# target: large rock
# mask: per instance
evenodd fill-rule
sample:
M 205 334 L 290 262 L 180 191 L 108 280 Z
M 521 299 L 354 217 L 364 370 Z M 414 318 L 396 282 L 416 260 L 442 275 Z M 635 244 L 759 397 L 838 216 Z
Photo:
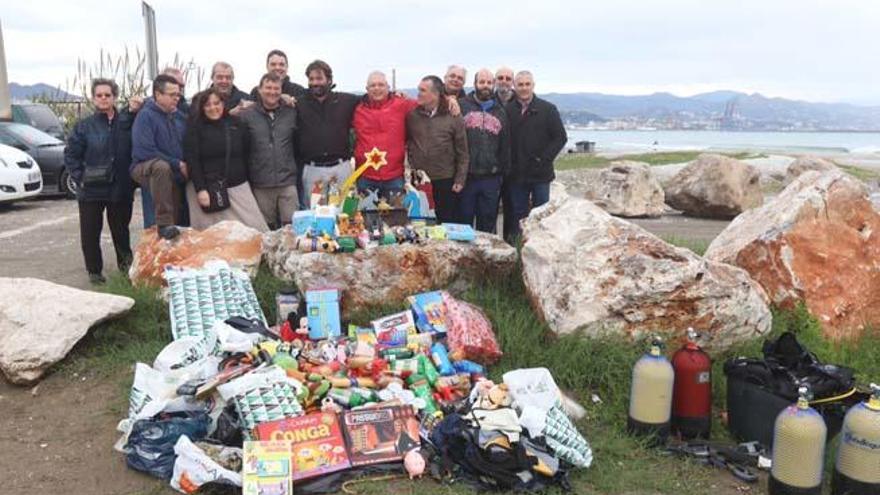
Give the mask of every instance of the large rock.
M 734 217 L 744 211 L 762 205 L 763 199 L 760 182 L 760 174 L 756 168 L 732 158 L 711 154 L 703 154 L 684 168 L 665 184 L 666 203 L 689 216 L 726 219 Z
M 430 240 L 421 245 L 405 244 L 375 247 L 350 253 L 302 253 L 294 248 L 294 237 L 290 229 L 282 229 L 265 235 L 265 259 L 272 272 L 279 278 L 294 282 L 302 290 L 320 287 L 337 287 L 343 290 L 343 310 L 347 316 L 360 309 L 399 304 L 408 296 L 431 289 L 445 289 L 455 292 L 460 292 L 476 282 L 491 278 L 509 276 L 515 271 L 517 257 L 516 250 L 497 236 L 479 233 L 474 243 L 440 240 Z
M 136 302 L 131 298 L 76 289 L 37 279 L 27 278 L 0 278 L 0 369 L 9 381 L 16 384 L 29 384 L 39 379 L 49 367 L 63 358 L 94 324 L 126 314 Z
M 706 253 L 708 259 L 734 264 L 745 269 L 764 289 L 773 302 L 782 307 L 791 308 L 801 301 L 822 322 L 826 335 L 837 338 L 858 335 L 866 325 L 880 326 L 880 215 L 873 207 L 863 184 L 839 170 L 821 173 L 813 171 L 804 173 L 765 206 L 741 214 L 712 242 Z
M 556 333 L 565 334 L 582 329 L 588 337 L 617 334 L 635 337 L 654 332 L 672 334 L 680 338 L 688 326 L 706 333 L 705 347 L 713 351 L 723 350 L 736 343 L 763 335 L 770 330 L 771 317 L 763 291 L 743 270 L 726 264 L 708 261 L 688 250 L 670 245 L 634 224 L 611 216 L 589 201 L 554 192 L 550 202 L 534 210 L 524 222 L 524 243 L 521 251 L 524 281 L 533 305 L 538 313 Z
M 606 211 L 613 215 L 625 217 L 654 217 L 661 216 L 665 210 L 664 193 L 662 186 L 652 173 L 649 165 L 644 163 L 629 161 L 613 162 L 610 167 L 600 170 L 588 187 L 584 196 Z
M 787 168 L 784 183 L 789 184 L 802 174 L 808 171 L 814 171 L 823 172 L 835 170 L 838 167 L 833 163 L 827 160 L 813 156 L 803 156 L 794 160 Z
M 163 277 L 164 267 L 169 264 L 180 267 L 200 268 L 209 260 L 226 260 L 231 267 L 243 269 L 251 275 L 255 275 L 262 257 L 262 233 L 236 221 L 222 221 L 202 231 L 191 229 L 182 229 L 179 237 L 170 241 L 159 238 L 155 228 L 145 231 L 135 251 L 132 265 L 129 272 L 130 278 L 134 284 L 159 287 L 165 283 Z

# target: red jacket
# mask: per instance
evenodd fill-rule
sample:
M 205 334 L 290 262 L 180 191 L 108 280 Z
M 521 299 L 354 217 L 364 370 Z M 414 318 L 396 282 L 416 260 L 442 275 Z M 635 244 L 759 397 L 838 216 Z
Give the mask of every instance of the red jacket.
M 403 98 L 393 95 L 381 102 L 373 102 L 365 95 L 361 102 L 357 105 L 353 119 L 353 126 L 356 137 L 354 152 L 355 161 L 358 166 L 365 162 L 365 154 L 375 147 L 382 151 L 387 152 L 386 158 L 387 164 L 378 170 L 368 168 L 361 177 L 384 181 L 404 177 L 404 162 L 406 147 L 406 115 L 417 106 L 416 100 Z

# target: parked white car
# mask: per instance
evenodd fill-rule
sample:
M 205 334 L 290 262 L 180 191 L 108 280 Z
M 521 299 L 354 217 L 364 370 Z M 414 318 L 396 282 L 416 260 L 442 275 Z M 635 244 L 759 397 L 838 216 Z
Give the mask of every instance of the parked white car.
M 43 185 L 40 167 L 34 159 L 26 153 L 16 148 L 5 145 L 0 145 L 0 203 L 7 203 L 39 195 L 42 190 Z

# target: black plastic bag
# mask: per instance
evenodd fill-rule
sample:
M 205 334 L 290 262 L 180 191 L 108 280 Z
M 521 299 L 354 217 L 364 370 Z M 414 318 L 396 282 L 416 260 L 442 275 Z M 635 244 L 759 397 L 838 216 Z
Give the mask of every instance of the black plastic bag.
M 210 421 L 208 414 L 204 412 L 181 412 L 177 413 L 162 413 L 149 419 L 139 420 L 134 423 L 125 448 L 126 452 L 126 463 L 131 468 L 149 474 L 158 478 L 167 480 L 171 478 L 176 457 L 174 447 L 181 435 L 187 435 L 193 442 L 205 438 Z
M 237 447 L 241 448 L 243 445 L 243 427 L 241 423 L 240 417 L 237 412 L 234 403 L 230 402 L 223 410 L 217 419 L 215 429 L 209 438 L 220 444 L 227 446 Z

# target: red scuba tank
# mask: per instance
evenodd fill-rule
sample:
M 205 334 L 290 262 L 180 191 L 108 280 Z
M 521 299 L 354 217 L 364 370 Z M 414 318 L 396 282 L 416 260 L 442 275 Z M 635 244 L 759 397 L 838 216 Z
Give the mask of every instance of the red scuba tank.
M 691 327 L 687 333 L 687 340 L 683 347 L 674 354 L 671 362 L 675 373 L 671 425 L 673 434 L 686 438 L 709 438 L 711 423 L 711 359 L 695 342 L 697 335 Z

